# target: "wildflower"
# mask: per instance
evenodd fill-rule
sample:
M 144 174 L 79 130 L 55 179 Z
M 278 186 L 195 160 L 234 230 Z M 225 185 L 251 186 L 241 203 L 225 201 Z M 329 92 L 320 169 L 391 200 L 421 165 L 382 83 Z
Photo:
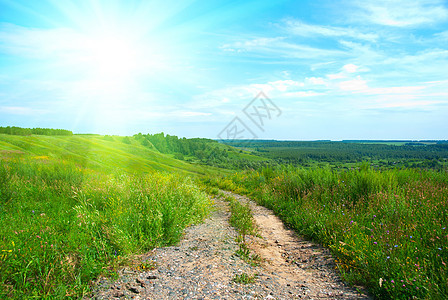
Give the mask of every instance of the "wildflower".
M 375 240 L 374 244 L 377 245 L 377 242 Z
M 398 245 L 394 245 L 395 248 L 399 246 Z
M 394 280 L 391 280 L 391 283 L 394 283 Z

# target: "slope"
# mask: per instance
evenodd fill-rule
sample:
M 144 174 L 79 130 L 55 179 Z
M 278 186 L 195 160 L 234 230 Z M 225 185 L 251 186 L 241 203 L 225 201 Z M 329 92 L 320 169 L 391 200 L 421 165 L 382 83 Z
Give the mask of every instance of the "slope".
M 173 158 L 169 155 L 163 154 L 154 149 L 152 145 L 144 146 L 139 143 L 132 137 L 127 137 L 91 135 L 57 136 L 20 136 L 0 134 L 0 159 L 10 159 L 19 158 L 23 159 L 52 160 L 58 160 L 70 162 L 88 168 L 98 170 L 112 171 L 119 169 L 129 172 L 147 172 L 160 171 L 177 172 L 193 174 L 204 174 L 218 172 L 218 169 L 214 168 L 191 164 Z

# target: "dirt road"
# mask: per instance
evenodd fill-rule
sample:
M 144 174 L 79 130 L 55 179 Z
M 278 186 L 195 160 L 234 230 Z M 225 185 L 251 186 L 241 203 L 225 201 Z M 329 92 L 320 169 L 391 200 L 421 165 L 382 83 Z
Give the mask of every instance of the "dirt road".
M 329 252 L 320 246 L 300 238 L 292 231 L 286 228 L 283 224 L 271 211 L 254 203 L 245 197 L 231 194 L 240 201 L 250 203 L 255 220 L 259 228 L 260 237 L 249 237 L 247 241 L 252 254 L 257 254 L 261 259 L 261 265 L 253 266 L 245 262 L 234 253 L 238 250 L 237 233 L 228 223 L 229 213 L 228 203 L 220 199 L 215 199 L 213 212 L 205 222 L 188 228 L 182 241 L 176 246 L 156 249 L 138 258 L 143 261 L 154 260 L 157 268 L 147 271 L 137 271 L 123 270 L 119 279 L 113 282 L 105 279 L 100 280 L 92 298 L 101 299 L 304 299 L 368 299 L 370 298 L 345 285 L 339 278 L 334 269 L 334 263 Z M 253 283 L 244 284 L 235 282 L 237 278 L 254 279 Z

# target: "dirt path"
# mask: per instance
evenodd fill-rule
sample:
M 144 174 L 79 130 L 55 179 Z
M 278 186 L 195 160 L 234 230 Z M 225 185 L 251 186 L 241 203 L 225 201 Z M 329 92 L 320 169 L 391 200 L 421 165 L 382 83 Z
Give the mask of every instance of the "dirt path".
M 285 228 L 282 223 L 271 211 L 250 202 L 262 238 L 252 237 L 247 240 L 252 253 L 258 254 L 263 260 L 260 266 L 251 266 L 234 254 L 238 248 L 236 240 L 237 234 L 228 222 L 229 214 L 228 203 L 215 198 L 214 209 L 210 216 L 204 223 L 188 228 L 184 238 L 178 246 L 155 249 L 140 258 L 142 261 L 153 260 L 157 265 L 156 269 L 146 272 L 123 270 L 119 279 L 113 282 L 105 279 L 100 280 L 93 297 L 97 299 L 241 299 L 368 299 L 367 297 L 344 285 L 334 271 L 334 265 L 330 255 L 326 250 L 296 236 L 292 231 Z M 235 283 L 232 279 L 241 274 L 255 277 L 255 282 L 248 284 Z M 240 201 L 250 201 L 246 197 L 231 194 Z

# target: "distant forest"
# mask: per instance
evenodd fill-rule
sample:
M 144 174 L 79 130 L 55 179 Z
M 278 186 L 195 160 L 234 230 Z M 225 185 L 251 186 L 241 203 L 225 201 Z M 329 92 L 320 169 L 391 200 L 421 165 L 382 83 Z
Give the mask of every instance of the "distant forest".
M 333 141 L 286 141 L 264 140 L 223 140 L 222 143 L 242 149 L 252 150 L 254 154 L 273 159 L 279 163 L 289 163 L 302 165 L 313 161 L 317 162 L 344 163 L 355 163 L 364 161 L 381 162 L 390 165 L 395 165 L 400 161 L 402 166 L 407 167 L 417 166 L 422 167 L 437 168 L 439 162 L 447 163 L 448 157 L 448 141 L 426 141 L 422 142 L 408 141 L 400 141 L 401 145 L 395 145 L 393 141 L 343 141 L 339 142 Z
M 134 138 L 144 146 L 148 147 L 152 146 L 161 153 L 174 155 L 174 158 L 190 162 L 203 164 L 218 167 L 230 169 L 258 169 L 266 166 L 273 162 L 265 158 L 243 154 L 241 150 L 236 149 L 220 143 L 215 140 L 204 138 L 180 138 L 174 135 L 165 135 L 164 132 L 155 134 L 143 134 L 141 133 L 134 135 Z
M 68 130 L 61 129 L 39 128 L 24 128 L 12 126 L 9 126 L 5 127 L 0 127 L 0 134 L 17 135 L 23 136 L 32 135 L 38 135 L 59 136 L 69 136 L 73 135 L 73 132 Z

